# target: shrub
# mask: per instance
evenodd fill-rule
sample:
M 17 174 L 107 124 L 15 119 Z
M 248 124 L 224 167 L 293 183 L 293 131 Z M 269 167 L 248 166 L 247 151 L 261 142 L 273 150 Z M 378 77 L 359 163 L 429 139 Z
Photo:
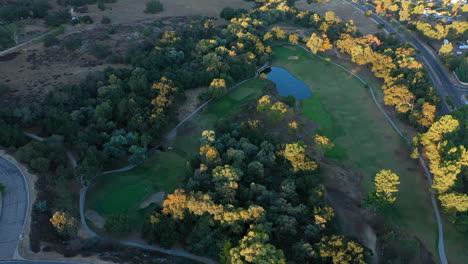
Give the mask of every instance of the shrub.
M 98 44 L 91 46 L 90 52 L 93 56 L 99 59 L 103 59 L 109 56 L 110 54 L 109 48 L 103 45 Z
M 115 64 L 123 63 L 125 62 L 125 58 L 123 56 L 119 55 L 112 55 L 111 57 L 110 55 L 109 61 L 110 63 Z
M 146 5 L 146 9 L 143 11 L 146 13 L 150 13 L 152 14 L 163 11 L 163 7 L 162 3 L 158 0 L 149 0 Z
M 44 37 L 43 43 L 45 47 L 49 47 L 51 46 L 58 45 L 60 44 L 60 40 L 58 40 L 55 36 L 51 35 L 46 35 L 48 36 Z
M 453 102 L 450 96 L 445 96 L 445 101 L 450 108 L 454 108 L 455 106 L 453 103 Z
M 127 233 L 131 230 L 130 225 L 130 223 L 127 215 L 125 214 L 119 214 L 121 215 L 116 215 L 108 217 L 106 220 L 104 228 L 106 232 L 116 234 L 122 234 Z
M 4 191 L 5 190 L 5 186 L 4 185 L 0 183 L 0 193 Z
M 455 70 L 455 72 L 460 81 L 464 82 L 468 82 L 468 63 L 466 62 L 462 62 Z
M 105 4 L 103 4 L 105 3 L 100 1 L 98 4 L 98 8 L 102 11 L 104 11 L 106 8 Z
M 8 85 L 4 83 L 0 83 L 0 96 L 1 96 L 8 93 L 12 91 L 12 90 Z
M 198 94 L 197 99 L 203 102 L 208 100 L 209 99 L 213 96 L 212 92 L 208 89 L 204 90 Z
M 82 17 L 81 16 L 80 21 L 86 24 L 92 24 L 94 22 L 92 18 L 89 16 L 87 15 Z
M 111 23 L 111 19 L 109 17 L 105 16 L 103 16 L 101 20 L 102 25 L 103 24 L 107 24 Z
M 68 39 L 63 42 L 65 48 L 70 51 L 74 51 L 80 47 L 82 43 L 81 39 L 75 38 L 70 38 L 72 39 Z
M 43 173 L 48 171 L 50 167 L 50 160 L 46 158 L 42 157 L 38 157 L 38 158 L 31 160 L 30 166 L 35 170 Z
M 220 17 L 223 18 L 227 20 L 231 20 L 232 18 L 240 16 L 242 14 L 248 13 L 248 11 L 244 9 L 234 9 L 229 7 L 225 7 L 221 12 Z
M 62 24 L 64 24 L 70 21 L 71 17 L 71 16 L 68 10 L 60 10 L 62 11 L 57 11 L 49 14 L 45 17 L 45 21 L 46 25 L 54 27 L 59 26 Z
M 282 98 L 282 102 L 291 107 L 293 107 L 295 105 L 296 101 L 295 97 L 291 95 L 289 95 L 287 96 Z
M 48 205 L 46 200 L 39 200 L 34 203 L 34 210 L 38 211 L 42 213 L 45 213 L 48 209 Z

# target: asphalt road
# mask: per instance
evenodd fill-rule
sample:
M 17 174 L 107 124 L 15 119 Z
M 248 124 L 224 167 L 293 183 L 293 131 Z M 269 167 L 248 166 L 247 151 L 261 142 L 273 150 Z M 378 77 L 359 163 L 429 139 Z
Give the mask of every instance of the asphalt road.
M 3 198 L 2 209 L 0 213 L 0 260 L 5 260 L 12 259 L 21 235 L 23 229 L 28 203 L 28 195 L 24 178 L 20 170 L 11 162 L 1 156 L 0 157 L 0 181 L 5 187 L 3 194 Z
M 424 64 L 429 73 L 429 76 L 432 80 L 439 96 L 443 102 L 446 96 L 450 97 L 456 108 L 463 106 L 465 104 L 462 97 L 468 90 L 463 91 L 460 85 L 455 85 L 451 82 L 444 69 L 444 67 L 431 51 L 418 39 L 412 36 L 410 40 L 406 40 L 399 31 L 398 31 L 387 21 L 378 15 L 374 13 L 371 16 L 374 20 L 381 24 L 383 24 L 388 32 L 393 33 L 403 42 L 407 42 L 414 46 L 420 53 L 417 57 L 418 60 Z M 360 5 L 359 3 L 355 3 L 349 0 L 345 0 L 350 4 L 362 11 L 365 12 L 369 10 L 375 12 L 375 7 L 369 4 L 365 5 Z M 440 112 L 444 115 L 450 112 L 446 104 L 442 102 L 442 105 Z M 365 3 L 361 1 L 360 3 Z

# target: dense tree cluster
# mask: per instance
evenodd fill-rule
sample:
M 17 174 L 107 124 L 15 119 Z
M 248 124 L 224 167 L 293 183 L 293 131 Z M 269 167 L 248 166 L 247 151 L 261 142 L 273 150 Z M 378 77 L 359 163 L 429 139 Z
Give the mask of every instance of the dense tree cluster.
M 460 40 L 465 41 L 467 37 L 468 32 L 468 22 L 463 22 L 457 21 L 450 24 L 443 25 L 441 24 L 437 24 L 433 27 L 430 23 L 419 21 L 416 24 L 416 28 L 425 38 L 430 39 L 440 40 L 445 39 L 456 40 Z
M 158 243 L 168 247 L 177 241 L 182 242 L 193 253 L 219 259 L 223 263 L 286 263 L 286 259 L 292 263 L 364 263 L 365 251 L 361 245 L 344 237 L 334 235 L 334 210 L 324 201 L 324 190 L 317 169 L 317 163 L 307 155 L 307 147 L 301 143 L 277 144 L 277 139 L 270 137 L 260 121 L 255 120 L 234 124 L 227 122 L 219 125 L 217 131 L 204 131 L 200 143 L 200 154 L 191 162 L 193 174 L 188 180 L 184 189 L 179 189 L 168 195 L 161 208 L 156 210 L 149 218 L 144 227 L 143 234 L 149 242 Z
M 8 111 L 2 111 L 2 131 L 5 135 L 3 144 L 17 146 L 24 142 L 19 131 L 21 126 L 26 127 L 36 125 L 43 127 L 43 134 L 58 134 L 65 136 L 65 143 L 76 147 L 79 159 L 78 175 L 85 183 L 93 180 L 106 165 L 118 160 L 129 158 L 132 163 L 138 163 L 144 160 L 147 146 L 161 137 L 170 122 L 174 120 L 174 112 L 177 100 L 183 99 L 183 90 L 210 85 L 209 92 L 211 96 L 222 96 L 235 81 L 251 77 L 258 65 L 266 62 L 271 50 L 264 45 L 256 33 L 261 32 L 262 22 L 248 18 L 233 20 L 229 26 L 221 30 L 215 28 L 212 20 L 196 21 L 175 31 L 165 31 L 150 42 L 136 45 L 129 49 L 125 60 L 133 65 L 134 69 L 108 69 L 90 76 L 79 85 L 70 85 L 58 87 L 48 94 L 40 105 L 28 106 Z
M 51 6 L 47 0 L 19 0 L 17 1 L 10 1 L 5 5 L 0 8 L 0 20 L 8 22 L 12 22 L 20 19 L 24 19 L 29 17 L 32 18 L 42 18 L 46 17 Z
M 464 106 L 448 115 L 443 116 L 432 125 L 427 132 L 420 135 L 415 141 L 419 143 L 423 148 L 424 154 L 429 161 L 429 166 L 430 170 L 433 175 L 433 188 L 437 193 L 442 205 L 449 216 L 449 218 L 456 226 L 460 231 L 468 232 L 468 180 L 467 176 L 468 154 L 468 141 L 467 125 L 468 111 L 468 107 Z
M 383 79 L 384 100 L 385 104 L 394 106 L 400 116 L 406 118 L 415 125 L 421 128 L 426 128 L 431 125 L 435 118 L 436 107 L 438 100 L 433 88 L 430 85 L 422 65 L 414 59 L 415 51 L 411 46 L 401 46 L 396 43 L 394 37 L 381 35 L 377 36 L 368 35 L 360 38 L 354 38 L 344 33 L 336 43 L 338 49 L 343 52 L 349 54 L 354 62 L 360 65 L 367 65 L 376 76 Z

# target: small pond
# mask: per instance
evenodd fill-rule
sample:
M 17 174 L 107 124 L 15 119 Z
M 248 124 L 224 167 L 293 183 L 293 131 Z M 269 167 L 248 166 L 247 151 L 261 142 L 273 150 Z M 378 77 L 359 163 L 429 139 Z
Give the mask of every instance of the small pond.
M 312 94 L 308 86 L 300 80 L 295 77 L 291 73 L 284 69 L 279 67 L 270 67 L 263 72 L 267 75 L 267 79 L 270 80 L 276 84 L 276 89 L 280 95 L 285 96 L 291 95 L 298 99 L 305 99 L 311 97 Z

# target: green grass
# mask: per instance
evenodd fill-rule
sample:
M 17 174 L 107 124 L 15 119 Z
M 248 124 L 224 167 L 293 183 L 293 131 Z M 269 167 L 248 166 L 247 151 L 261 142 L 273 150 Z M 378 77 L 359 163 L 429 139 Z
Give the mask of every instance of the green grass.
M 388 211 L 386 215 L 394 225 L 418 236 L 429 250 L 437 255 L 434 241 L 437 237 L 435 220 L 428 197 L 427 184 L 416 162 L 410 159 L 407 147 L 374 104 L 368 90 L 358 79 L 334 65 L 309 54 L 301 49 L 281 46 L 273 49 L 275 53 L 275 66 L 283 67 L 305 82 L 312 89 L 312 98 L 302 102 L 302 108 L 305 116 L 320 125 L 319 132 L 331 138 L 347 156 L 342 162 L 357 169 L 363 176 L 362 186 L 365 191 L 371 190 L 373 185 L 373 176 L 382 169 L 390 169 L 400 175 L 401 181 L 400 190 L 394 210 Z M 286 58 L 293 55 L 300 56 L 299 60 L 292 62 Z
M 186 131 L 168 143 L 174 150 L 163 152 L 156 152 L 150 159 L 140 166 L 130 171 L 103 175 L 99 177 L 88 193 L 87 200 L 87 207 L 96 211 L 103 216 L 107 216 L 120 213 L 128 213 L 132 219 L 140 223 L 145 215 L 139 205 L 151 194 L 158 191 L 169 193 L 181 186 L 186 174 L 186 162 L 198 152 L 199 140 L 202 130 L 213 129 L 216 121 L 221 118 L 230 116 L 242 110 L 242 105 L 249 101 L 260 97 L 268 81 L 260 80 L 252 80 L 242 85 L 225 96 L 214 101 L 207 106 L 204 111 L 197 115 L 187 124 L 188 128 L 180 128 Z

